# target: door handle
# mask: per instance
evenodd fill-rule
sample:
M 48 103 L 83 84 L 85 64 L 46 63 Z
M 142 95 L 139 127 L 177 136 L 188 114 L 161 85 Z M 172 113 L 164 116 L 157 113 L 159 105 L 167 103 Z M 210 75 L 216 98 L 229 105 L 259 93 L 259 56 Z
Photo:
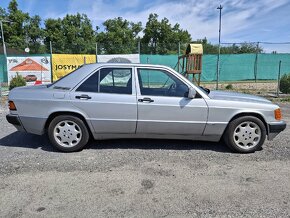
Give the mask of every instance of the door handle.
M 152 99 L 147 97 L 148 98 L 138 99 L 138 102 L 149 102 L 150 103 L 155 101 L 153 100 Z
M 91 99 L 91 97 L 87 95 L 81 95 L 79 96 L 75 96 L 76 99 L 84 100 Z

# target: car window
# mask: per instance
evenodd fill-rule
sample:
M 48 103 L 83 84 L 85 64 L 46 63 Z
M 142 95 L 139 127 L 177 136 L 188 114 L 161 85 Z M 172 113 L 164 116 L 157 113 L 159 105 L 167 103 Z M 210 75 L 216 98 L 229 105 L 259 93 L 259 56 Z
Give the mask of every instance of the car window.
M 186 85 L 172 74 L 168 72 L 163 70 L 153 69 L 138 69 L 138 76 L 141 95 L 165 96 L 181 97 L 185 97 L 188 93 L 188 86 Z
M 89 92 L 98 92 L 99 71 L 97 72 L 92 75 L 79 86 L 76 91 Z
M 93 92 L 109 93 L 124 94 L 132 94 L 132 70 L 127 68 L 104 68 L 99 71 L 95 73 L 91 76 L 78 87 L 76 91 Z

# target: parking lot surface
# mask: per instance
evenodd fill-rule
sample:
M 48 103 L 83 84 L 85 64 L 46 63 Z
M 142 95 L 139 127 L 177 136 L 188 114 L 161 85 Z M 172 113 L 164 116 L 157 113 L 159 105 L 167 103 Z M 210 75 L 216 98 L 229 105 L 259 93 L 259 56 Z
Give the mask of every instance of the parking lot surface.
M 50 144 L 46 136 L 38 136 L 19 132 L 5 120 L 5 115 L 9 112 L 1 105 L 0 115 L 0 217 L 7 217 L 290 217 L 290 108 L 289 104 L 282 104 L 282 110 L 289 127 L 272 141 L 267 141 L 262 150 L 251 154 L 233 154 L 222 142 L 216 143 L 170 140 L 130 139 L 99 141 L 92 141 L 83 151 L 75 153 L 61 153 L 51 148 Z

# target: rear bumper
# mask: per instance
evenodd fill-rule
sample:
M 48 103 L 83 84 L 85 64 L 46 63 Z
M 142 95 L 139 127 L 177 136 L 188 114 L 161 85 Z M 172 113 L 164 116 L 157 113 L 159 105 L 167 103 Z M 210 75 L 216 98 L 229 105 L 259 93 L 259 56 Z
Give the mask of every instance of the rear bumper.
M 287 126 L 285 122 L 283 121 L 276 123 L 269 123 L 268 126 L 269 133 L 268 135 L 268 139 L 271 140 L 275 138 L 278 134 L 284 130 L 285 130 L 286 126 Z
M 17 115 L 13 115 L 9 114 L 7 116 L 6 114 L 6 119 L 10 124 L 14 125 L 16 129 L 20 131 L 24 131 L 25 133 L 25 130 L 18 116 Z

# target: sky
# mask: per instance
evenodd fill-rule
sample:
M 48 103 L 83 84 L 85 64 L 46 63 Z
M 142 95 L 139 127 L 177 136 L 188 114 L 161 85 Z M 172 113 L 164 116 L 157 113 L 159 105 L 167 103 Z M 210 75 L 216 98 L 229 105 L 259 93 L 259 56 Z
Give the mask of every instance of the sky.
M 206 37 L 213 44 L 218 43 L 219 10 L 216 9 L 220 4 L 223 6 L 222 13 L 222 21 L 221 42 L 290 42 L 290 0 L 185 0 L 181 1 L 173 0 L 157 0 L 155 1 L 145 0 L 48 0 L 18 0 L 19 7 L 22 11 L 27 12 L 31 15 L 40 15 L 42 19 L 63 17 L 67 14 L 86 13 L 91 20 L 94 26 L 101 26 L 105 20 L 117 17 L 122 17 L 130 21 L 137 22 L 141 21 L 144 27 L 150 13 L 157 13 L 161 19 L 166 16 L 172 24 L 179 23 L 182 28 L 188 30 L 191 35 L 193 40 Z M 290 44 L 284 45 L 262 44 L 262 47 L 268 52 L 275 50 L 279 52 L 286 52 L 290 53 Z M 0 0 L 0 7 L 6 8 L 11 0 Z

